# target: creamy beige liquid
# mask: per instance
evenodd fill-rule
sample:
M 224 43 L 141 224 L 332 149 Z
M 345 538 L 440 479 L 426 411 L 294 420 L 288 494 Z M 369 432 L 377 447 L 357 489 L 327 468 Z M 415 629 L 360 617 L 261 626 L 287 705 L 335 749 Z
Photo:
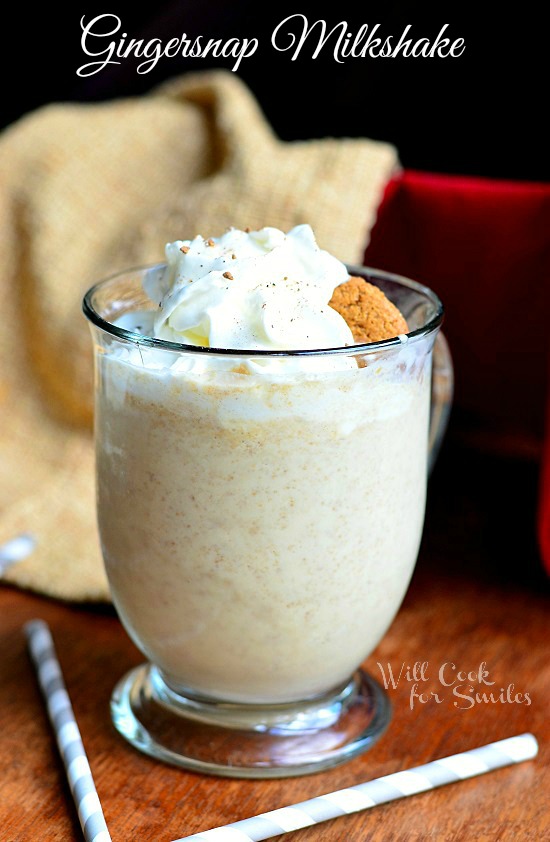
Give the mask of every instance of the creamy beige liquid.
M 430 378 L 427 342 L 419 343 L 365 367 L 313 376 L 297 373 L 285 377 L 227 372 L 175 373 L 134 364 L 107 353 L 100 356 L 97 428 L 99 526 L 106 567 L 117 609 L 126 628 L 143 652 L 163 670 L 169 684 L 211 697 L 241 702 L 285 702 L 313 696 L 342 683 L 374 648 L 390 624 L 404 596 L 416 558 L 424 516 Z

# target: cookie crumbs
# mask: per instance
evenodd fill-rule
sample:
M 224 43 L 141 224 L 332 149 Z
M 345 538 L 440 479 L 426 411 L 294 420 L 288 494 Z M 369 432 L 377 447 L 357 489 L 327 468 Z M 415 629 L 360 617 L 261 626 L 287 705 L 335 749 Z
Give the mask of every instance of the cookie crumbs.
M 228 271 L 227 271 L 223 273 L 223 277 L 230 280 L 234 280 L 234 278 L 232 274 Z
M 183 245 L 180 247 L 180 251 L 185 254 L 186 254 L 190 251 L 190 247 L 185 245 Z
M 210 247 L 216 246 L 215 245 L 215 243 L 213 239 L 212 238 L 208 238 L 210 239 L 206 240 L 206 245 Z

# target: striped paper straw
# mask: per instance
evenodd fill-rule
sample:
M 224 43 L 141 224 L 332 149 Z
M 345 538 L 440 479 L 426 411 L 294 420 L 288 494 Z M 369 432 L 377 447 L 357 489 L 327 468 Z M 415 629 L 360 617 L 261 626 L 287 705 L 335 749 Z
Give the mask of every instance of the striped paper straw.
M 36 545 L 36 540 L 30 533 L 23 533 L 0 545 L 0 577 L 8 567 L 17 562 L 21 561 L 31 553 Z
M 224 826 L 175 840 L 177 842 L 256 842 L 345 815 L 365 810 L 380 804 L 425 791 L 450 783 L 486 773 L 495 769 L 536 757 L 538 749 L 537 741 L 532 734 L 526 733 L 465 752 L 437 760 L 410 770 L 388 775 L 356 786 L 330 793 L 287 807 L 282 808 Z
M 111 842 L 111 837 L 108 831 L 80 734 L 64 682 L 51 635 L 47 624 L 41 620 L 32 620 L 25 625 L 25 631 L 31 656 L 37 672 L 39 682 L 63 762 L 86 842 Z

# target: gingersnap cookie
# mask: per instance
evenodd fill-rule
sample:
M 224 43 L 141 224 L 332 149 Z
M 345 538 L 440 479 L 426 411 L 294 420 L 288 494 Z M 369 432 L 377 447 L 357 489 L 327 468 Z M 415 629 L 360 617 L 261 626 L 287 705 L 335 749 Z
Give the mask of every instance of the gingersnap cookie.
M 408 332 L 407 322 L 398 309 L 385 295 L 379 288 L 357 276 L 351 276 L 349 280 L 336 287 L 329 304 L 334 309 L 344 318 L 351 330 L 356 343 L 371 343 L 395 337 Z

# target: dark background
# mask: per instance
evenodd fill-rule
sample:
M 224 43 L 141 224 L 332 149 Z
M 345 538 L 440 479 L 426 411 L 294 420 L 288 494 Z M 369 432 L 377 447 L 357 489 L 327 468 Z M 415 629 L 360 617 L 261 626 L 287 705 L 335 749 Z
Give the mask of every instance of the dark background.
M 547 71 L 545 29 L 537 15 L 525 4 L 508 13 L 497 5 L 491 20 L 480 18 L 483 3 L 472 10 L 462 3 L 454 16 L 447 6 L 434 9 L 427 23 L 415 23 L 408 37 L 434 39 L 446 19 L 455 17 L 445 35 L 465 38 L 466 52 L 458 59 L 348 59 L 339 66 L 327 47 L 315 61 L 311 57 L 312 47 L 305 48 L 297 62 L 290 61 L 290 53 L 277 53 L 269 42 L 274 27 L 289 14 L 304 13 L 311 23 L 324 17 L 330 29 L 344 19 L 355 33 L 362 23 L 381 24 L 380 33 L 398 36 L 411 20 L 417 20 L 418 7 L 396 2 L 382 5 L 323 4 L 302 1 L 262 4 L 255 0 L 192 2 L 188 0 L 163 0 L 155 4 L 87 3 L 57 11 L 49 5 L 15 8 L 9 22 L 4 20 L 1 59 L 4 90 L 1 125 L 6 125 L 28 111 L 53 100 L 93 101 L 142 93 L 165 79 L 185 72 L 232 65 L 233 60 L 162 58 L 154 71 L 139 76 L 136 72 L 137 61 L 129 58 L 86 79 L 77 77 L 76 68 L 90 59 L 82 53 L 80 18 L 106 13 L 118 14 L 129 37 L 168 40 L 186 31 L 188 37 L 257 37 L 261 43 L 255 55 L 243 61 L 238 73 L 254 92 L 277 133 L 285 140 L 327 136 L 365 136 L 395 142 L 405 167 L 435 171 L 537 181 L 548 180 L 547 139 L 542 127 Z

